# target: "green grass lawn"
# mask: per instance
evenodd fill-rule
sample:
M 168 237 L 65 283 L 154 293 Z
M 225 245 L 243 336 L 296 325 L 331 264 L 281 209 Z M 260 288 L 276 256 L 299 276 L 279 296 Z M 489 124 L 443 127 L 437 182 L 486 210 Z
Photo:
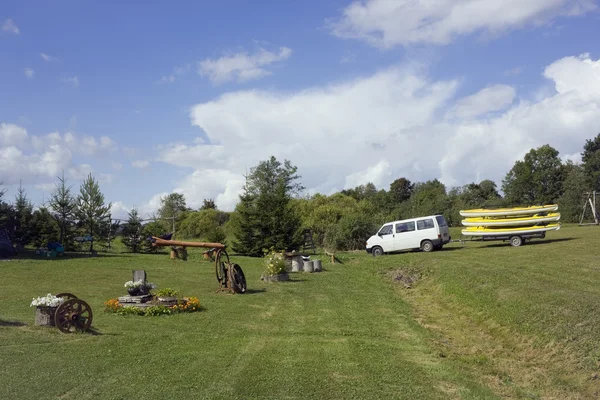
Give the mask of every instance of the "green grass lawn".
M 200 259 L 201 250 L 191 250 L 189 262 L 171 261 L 167 255 L 104 254 L 96 258 L 42 259 L 17 259 L 0 263 L 0 290 L 3 306 L 0 311 L 0 399 L 47 399 L 218 398 L 302 399 L 351 398 L 370 399 L 597 398 L 600 394 L 600 269 L 599 228 L 568 226 L 544 239 L 515 249 L 503 243 L 454 243 L 437 253 L 405 253 L 374 258 L 362 253 L 341 253 L 342 265 L 325 262 L 322 274 L 292 274 L 292 281 L 268 284 L 260 281 L 261 259 L 233 257 L 243 268 L 247 278 L 249 293 L 242 295 L 218 293 L 212 264 Z M 205 310 L 197 313 L 155 317 L 123 316 L 103 313 L 103 301 L 126 294 L 123 284 L 135 269 L 145 269 L 151 282 L 199 298 Z M 93 333 L 66 335 L 56 329 L 34 326 L 34 310 L 28 306 L 34 296 L 69 291 L 88 302 L 94 310 Z M 409 289 L 393 277 L 420 277 Z

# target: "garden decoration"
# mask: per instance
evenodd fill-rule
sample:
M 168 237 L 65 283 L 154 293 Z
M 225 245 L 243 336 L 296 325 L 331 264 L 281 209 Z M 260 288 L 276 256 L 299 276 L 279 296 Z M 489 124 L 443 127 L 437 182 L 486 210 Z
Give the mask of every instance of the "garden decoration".
M 44 297 L 40 297 L 33 299 L 31 306 L 36 306 L 36 315 L 35 324 L 42 326 L 56 326 L 62 333 L 85 332 L 90 329 L 93 317 L 93 313 L 89 304 L 71 293 L 60 293 L 56 295 L 48 294 Z
M 215 268 L 216 276 L 220 286 L 219 291 L 228 291 L 232 293 L 246 293 L 246 282 L 244 274 L 241 268 L 238 264 L 231 263 L 229 256 L 225 249 L 226 245 L 219 243 L 191 242 L 164 239 L 157 237 L 151 237 L 152 246 L 159 246 L 163 247 L 168 246 L 172 248 L 181 248 L 184 252 L 187 247 L 199 247 L 211 249 L 206 253 L 215 263 Z
M 153 296 L 150 294 L 150 290 L 155 289 L 156 285 L 146 280 L 147 276 L 145 270 L 134 270 L 132 280 L 126 282 L 123 286 L 127 289 L 128 295 L 119 297 L 118 300 L 120 304 L 125 305 L 125 304 L 138 306 L 139 307 L 143 307 L 152 300 Z

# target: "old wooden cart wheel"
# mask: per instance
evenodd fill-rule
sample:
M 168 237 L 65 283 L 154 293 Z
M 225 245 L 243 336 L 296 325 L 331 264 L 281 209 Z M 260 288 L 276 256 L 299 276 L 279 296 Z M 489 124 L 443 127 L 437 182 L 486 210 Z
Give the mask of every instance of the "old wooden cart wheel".
M 71 299 L 75 299 L 78 297 L 70 293 L 66 292 L 63 293 L 60 293 L 56 295 L 56 297 L 61 298 L 66 298 L 67 300 Z
M 241 268 L 238 264 L 229 264 L 231 273 L 231 283 L 232 287 L 236 293 L 246 293 L 246 283 L 245 276 Z
M 228 270 L 227 269 L 228 265 L 230 265 L 230 261 L 229 257 L 227 253 L 224 249 L 218 249 L 216 255 L 215 260 L 215 264 L 216 276 L 219 283 L 221 287 L 226 288 L 227 286 L 227 282 L 228 278 L 227 274 Z
M 91 307 L 84 301 L 75 297 L 74 299 L 70 299 L 61 304 L 56 311 L 55 316 L 56 325 L 61 332 L 70 333 L 77 331 L 83 332 L 89 329 L 92 323 L 93 315 Z

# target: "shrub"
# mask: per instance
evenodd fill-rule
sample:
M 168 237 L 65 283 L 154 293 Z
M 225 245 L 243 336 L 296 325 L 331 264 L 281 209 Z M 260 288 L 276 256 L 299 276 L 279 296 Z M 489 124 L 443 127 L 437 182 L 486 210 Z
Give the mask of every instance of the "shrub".
M 177 297 L 179 296 L 179 292 L 177 290 L 169 288 L 165 288 L 161 289 L 156 292 L 156 296 L 161 297 Z
M 278 275 L 286 272 L 287 268 L 283 254 L 272 250 L 266 254 L 265 259 L 265 273 L 269 276 Z

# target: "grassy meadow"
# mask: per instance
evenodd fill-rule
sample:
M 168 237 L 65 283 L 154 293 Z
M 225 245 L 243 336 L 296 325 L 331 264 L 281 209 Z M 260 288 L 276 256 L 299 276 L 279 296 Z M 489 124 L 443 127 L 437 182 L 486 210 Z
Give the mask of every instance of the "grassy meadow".
M 0 399 L 131 399 L 135 398 L 174 399 L 481 399 L 600 399 L 600 227 L 568 226 L 516 249 L 502 242 L 456 242 L 435 253 L 410 252 L 374 258 L 363 252 L 338 254 L 341 264 L 323 258 L 323 273 L 292 273 L 290 282 L 268 283 L 259 280 L 263 267 L 260 259 L 232 256 L 246 274 L 249 292 L 243 295 L 218 293 L 213 264 L 201 259 L 201 249 L 190 249 L 190 261 L 170 261 L 168 254 L 146 255 L 101 252 L 98 258 L 68 257 L 57 259 L 26 257 L 0 262 Z M 201 299 L 202 312 L 155 317 L 123 316 L 103 313 L 103 302 L 126 293 L 123 283 L 131 278 L 133 269 L 146 269 L 149 281 Z M 28 306 L 34 296 L 70 291 L 90 304 L 94 312 L 92 333 L 63 335 L 58 329 L 34 326 L 34 309 Z

